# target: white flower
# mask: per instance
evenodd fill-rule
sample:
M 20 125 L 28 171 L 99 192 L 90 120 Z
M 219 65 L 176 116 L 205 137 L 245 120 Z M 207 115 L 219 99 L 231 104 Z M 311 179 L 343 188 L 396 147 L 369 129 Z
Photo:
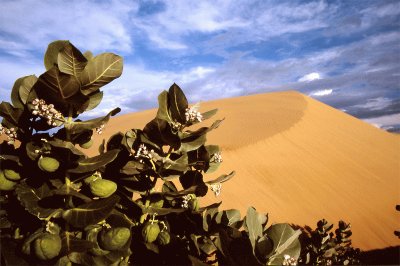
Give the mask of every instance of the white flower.
M 153 149 L 149 151 L 145 145 L 144 144 L 140 144 L 139 148 L 136 153 L 135 158 L 143 158 L 152 159 L 153 157 L 154 151 Z
M 209 162 L 220 163 L 223 161 L 222 156 L 220 152 L 216 152 L 218 153 L 213 154 L 212 158 L 213 159 Z
M 186 109 L 185 115 L 186 119 L 186 122 L 199 122 L 203 121 L 203 118 L 200 112 L 198 112 L 199 105 L 197 104 L 191 107 Z
M 45 101 L 42 99 L 37 99 L 37 98 L 32 101 L 33 109 L 32 113 L 33 115 L 42 117 L 46 119 L 49 126 L 56 126 L 59 124 L 61 125 L 64 121 L 64 117 L 61 112 L 60 112 L 55 109 L 53 104 L 51 104 L 47 105 Z
M 219 196 L 220 192 L 221 194 L 222 184 L 220 183 L 214 183 L 216 184 L 211 184 L 211 188 L 210 186 L 211 191 L 213 191 L 215 195 L 215 196 Z
M 184 208 L 188 209 L 189 207 L 188 202 L 189 204 L 189 201 L 193 198 L 191 194 L 189 194 L 184 196 L 183 197 L 183 201 L 181 205 L 182 208 Z
M 100 126 L 95 129 L 98 135 L 101 135 L 102 134 L 105 127 L 104 123 L 103 125 L 102 123 Z
M 3 127 L 0 123 L 0 135 L 5 134 L 7 137 L 7 143 L 12 146 L 17 138 L 17 133 L 14 127 L 9 129 L 5 127 Z
M 297 261 L 294 257 L 293 259 L 290 255 L 285 254 L 284 256 L 284 260 L 282 264 L 283 265 L 288 265 L 286 266 L 293 265 L 297 265 Z

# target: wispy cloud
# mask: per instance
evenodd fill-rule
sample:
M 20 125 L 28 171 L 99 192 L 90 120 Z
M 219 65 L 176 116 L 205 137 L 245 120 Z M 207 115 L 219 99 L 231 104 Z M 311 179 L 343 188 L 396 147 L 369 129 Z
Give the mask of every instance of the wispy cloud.
M 127 112 L 155 107 L 158 93 L 176 81 L 186 91 L 191 101 L 195 101 L 282 90 L 297 90 L 358 117 L 367 119 L 400 113 L 398 102 L 400 98 L 400 34 L 399 25 L 400 5 L 398 1 L 306 1 L 249 0 L 187 1 L 147 0 L 133 1 L 125 0 L 97 1 L 93 0 L 67 1 L 4 0 L 1 5 L 0 22 L 0 99 L 7 99 L 14 80 L 21 76 L 43 72 L 42 57 L 48 43 L 56 39 L 69 39 L 79 48 L 92 50 L 96 53 L 107 51 L 118 53 L 124 56 L 125 66 L 123 76 L 106 87 L 104 102 L 89 115 L 93 116 L 107 111 L 116 106 L 121 106 Z

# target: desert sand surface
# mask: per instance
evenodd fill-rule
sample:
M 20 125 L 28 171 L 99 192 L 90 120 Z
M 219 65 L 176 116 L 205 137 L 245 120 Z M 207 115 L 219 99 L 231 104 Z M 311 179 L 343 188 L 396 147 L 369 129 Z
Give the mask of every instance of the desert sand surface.
M 205 177 L 212 179 L 222 174 L 235 170 L 237 174 L 234 178 L 223 184 L 221 196 L 215 197 L 210 191 L 202 203 L 207 204 L 223 200 L 222 209 L 238 208 L 244 217 L 248 206 L 254 206 L 258 211 L 269 214 L 270 223 L 285 222 L 315 227 L 317 220 L 324 218 L 335 224 L 341 219 L 352 224 L 353 234 L 353 245 L 365 250 L 387 247 L 400 244 L 400 240 L 394 236 L 393 231 L 400 227 L 400 213 L 395 211 L 395 205 L 400 203 L 400 136 L 382 130 L 306 96 L 293 91 L 239 97 L 201 103 L 201 112 L 216 108 L 220 110 L 214 118 L 226 118 L 221 126 L 208 134 L 208 144 L 217 144 L 221 146 L 224 161 L 218 171 Z M 102 135 L 97 137 L 94 147 L 117 131 L 125 131 L 132 128 L 141 128 L 156 115 L 156 109 L 132 114 L 118 116 L 111 119 Z M 211 124 L 213 120 L 207 120 L 201 124 Z M 97 150 L 92 149 L 93 156 Z
M 217 129 L 209 133 L 207 144 L 216 144 L 222 147 L 223 162 L 217 172 L 207 175 L 205 179 L 213 179 L 224 173 L 236 170 L 236 175 L 222 186 L 221 194 L 216 198 L 211 191 L 202 201 L 202 205 L 223 201 L 221 209 L 240 208 L 243 218 L 248 207 L 253 206 L 260 212 L 269 213 L 269 223 L 287 222 L 303 226 L 308 225 L 315 228 L 317 221 L 323 218 L 335 224 L 341 219 L 351 224 L 353 233 L 353 245 L 364 250 L 383 248 L 400 244 L 400 240 L 393 234 L 394 230 L 400 229 L 400 213 L 395 210 L 395 205 L 400 203 L 400 136 L 384 131 L 295 91 L 288 91 L 239 97 L 201 103 L 200 111 L 204 112 L 216 108 L 220 110 L 212 119 L 204 121 L 201 125 L 210 125 L 216 119 L 226 118 L 223 124 Z M 95 135 L 95 142 L 88 155 L 97 155 L 97 148 L 103 139 L 107 139 L 113 134 L 119 131 L 124 132 L 132 128 L 141 128 L 155 116 L 157 109 L 113 117 L 108 123 L 102 135 Z

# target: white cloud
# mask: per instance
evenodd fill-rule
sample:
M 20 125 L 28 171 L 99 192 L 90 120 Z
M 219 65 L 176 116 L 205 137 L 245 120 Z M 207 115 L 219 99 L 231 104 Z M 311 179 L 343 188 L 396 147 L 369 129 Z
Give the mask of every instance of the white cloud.
M 395 125 L 400 125 L 400 112 L 399 114 L 395 114 L 382 116 L 374 118 L 367 119 L 363 119 L 364 121 L 368 123 L 373 124 L 380 128 Z
M 319 90 L 311 93 L 310 95 L 313 96 L 318 96 L 316 97 L 322 96 L 326 96 L 332 94 L 333 90 L 331 89 L 325 89 L 323 90 Z
M 312 73 L 307 74 L 297 80 L 300 82 L 307 82 L 315 80 L 321 79 L 320 74 L 316 72 L 312 72 Z
M 367 109 L 376 111 L 377 110 L 381 110 L 387 107 L 392 104 L 392 100 L 388 98 L 382 97 L 377 97 L 379 98 L 369 99 L 365 104 L 361 104 L 353 106 L 354 107 Z
M 0 26 L 2 49 L 15 55 L 15 51 L 28 50 L 36 51 L 38 50 L 43 51 L 48 43 L 56 39 L 67 39 L 72 41 L 75 45 L 84 47 L 89 50 L 100 51 L 104 49 L 128 52 L 132 51 L 132 41 L 129 32 L 129 26 L 126 22 L 128 19 L 129 12 L 134 11 L 138 6 L 132 2 L 125 2 L 121 0 L 100 3 L 89 0 L 77 1 L 79 0 L 67 1 L 47 1 L 25 0 L 12 1 L 8 0 L 1 2 L 2 10 L 0 14 Z

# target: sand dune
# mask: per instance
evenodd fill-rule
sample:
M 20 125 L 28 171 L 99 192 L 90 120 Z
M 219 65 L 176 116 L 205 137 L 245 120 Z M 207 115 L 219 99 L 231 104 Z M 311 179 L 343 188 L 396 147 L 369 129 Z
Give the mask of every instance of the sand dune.
M 400 214 L 395 211 L 395 205 L 400 203 L 400 136 L 385 132 L 344 113 L 296 92 L 279 92 L 234 98 L 202 103 L 201 110 L 205 111 L 214 108 L 220 108 L 216 118 L 226 118 L 221 127 L 209 134 L 208 143 L 219 144 L 223 149 L 224 162 L 218 172 L 210 175 L 210 179 L 235 169 L 237 175 L 223 186 L 221 195 L 217 198 L 210 194 L 203 202 L 204 204 L 222 200 L 224 209 L 239 208 L 244 216 L 247 206 L 254 206 L 257 210 L 269 213 L 270 222 L 285 222 L 315 226 L 316 221 L 323 218 L 335 223 L 342 219 L 352 224 L 354 245 L 363 249 L 380 248 L 400 243 L 393 233 L 396 228 L 400 228 Z M 101 137 L 107 137 L 117 130 L 124 131 L 130 128 L 141 128 L 155 115 L 156 109 L 143 112 L 120 116 L 112 119 Z
M 248 206 L 253 206 L 259 211 L 269 214 L 270 222 L 286 222 L 314 226 L 321 217 L 336 223 L 341 219 L 352 224 L 354 246 L 367 250 L 400 244 L 392 232 L 400 227 L 400 213 L 395 211 L 395 205 L 400 203 L 400 136 L 386 132 L 297 92 L 279 92 L 226 99 L 202 103 L 201 111 L 220 108 L 215 118 L 225 118 L 224 122 L 217 130 L 210 132 L 207 143 L 220 145 L 223 150 L 224 163 L 217 172 L 208 176 L 211 179 L 235 169 L 237 176 L 223 184 L 221 195 L 216 199 L 212 193 L 203 200 L 204 204 L 223 200 L 222 209 L 239 208 L 244 216 Z M 117 131 L 125 131 L 132 128 L 141 128 L 156 115 L 156 109 L 143 112 L 119 116 L 111 119 L 102 135 L 96 137 L 94 147 L 98 147 L 103 138 L 107 139 Z M 91 155 L 97 154 L 96 148 L 92 148 Z M 212 120 L 203 123 L 211 124 Z

